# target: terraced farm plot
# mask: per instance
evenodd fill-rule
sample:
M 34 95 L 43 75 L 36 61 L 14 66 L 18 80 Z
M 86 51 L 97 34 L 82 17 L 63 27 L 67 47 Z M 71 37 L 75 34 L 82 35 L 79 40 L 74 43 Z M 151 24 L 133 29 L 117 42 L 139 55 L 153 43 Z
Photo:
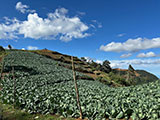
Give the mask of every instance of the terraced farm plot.
M 1 98 L 5 104 L 6 103 L 15 104 L 21 108 L 31 113 L 41 113 L 46 114 L 46 113 L 63 115 L 65 117 L 79 117 L 79 113 L 78 108 L 76 102 L 76 98 L 72 76 L 72 71 L 57 65 L 58 62 L 33 53 L 24 52 L 20 51 L 14 51 L 9 54 L 5 59 L 5 72 L 10 72 L 13 65 L 15 69 L 16 91 L 14 94 L 14 81 L 12 77 L 11 73 L 5 76 L 1 83 L 3 87 L 1 91 Z M 89 120 L 101 120 L 107 118 L 118 118 L 116 119 L 125 118 L 131 118 L 134 120 L 146 119 L 155 120 L 160 118 L 160 81 L 158 81 L 142 85 L 132 86 L 131 87 L 113 88 L 107 86 L 101 83 L 96 81 L 82 80 L 78 80 L 78 83 L 83 114 L 84 117 L 89 118 Z M 83 74 L 77 72 L 78 75 L 83 76 Z

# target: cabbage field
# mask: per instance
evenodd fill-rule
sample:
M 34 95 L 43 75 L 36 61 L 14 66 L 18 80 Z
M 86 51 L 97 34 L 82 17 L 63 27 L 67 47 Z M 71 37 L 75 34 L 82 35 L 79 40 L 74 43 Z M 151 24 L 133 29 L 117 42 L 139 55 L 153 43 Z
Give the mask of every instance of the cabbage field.
M 76 102 L 76 98 L 73 80 L 72 71 L 57 65 L 58 62 L 47 58 L 43 56 L 32 53 L 20 51 L 12 51 L 9 55 L 5 57 L 5 69 L 4 71 L 9 73 L 4 78 L 1 82 L 3 88 L 1 91 L 1 98 L 4 103 L 15 104 L 22 109 L 27 111 L 31 113 L 54 114 L 58 114 L 67 117 L 72 117 L 76 118 L 79 117 L 79 113 L 78 108 Z M 80 100 L 82 107 L 83 116 L 91 120 L 102 120 L 106 118 L 111 118 L 109 119 L 118 118 L 116 119 L 125 118 L 131 118 L 134 120 L 156 120 L 160 119 L 160 81 L 158 81 L 146 84 L 128 87 L 123 87 L 117 88 L 109 87 L 97 81 L 82 80 L 78 80 L 78 84 L 79 90 Z M 15 86 L 11 71 L 12 67 L 14 65 L 15 73 L 16 89 Z M 77 72 L 78 75 L 83 76 L 83 74 Z

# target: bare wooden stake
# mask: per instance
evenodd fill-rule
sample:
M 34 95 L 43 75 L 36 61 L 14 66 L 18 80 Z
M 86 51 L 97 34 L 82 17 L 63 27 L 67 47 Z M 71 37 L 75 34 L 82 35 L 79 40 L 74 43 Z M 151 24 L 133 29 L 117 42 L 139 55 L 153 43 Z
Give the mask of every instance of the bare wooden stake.
M 14 73 L 14 66 L 12 66 L 12 77 L 14 84 L 13 82 L 13 86 L 14 92 L 13 90 L 14 94 L 13 92 L 14 96 L 14 103 L 16 103 L 15 101 L 16 99 L 16 81 Z M 14 105 L 15 108 L 15 104 Z
M 76 75 L 75 70 L 74 63 L 73 56 L 71 56 L 72 64 L 73 77 L 75 86 L 76 93 L 77 99 L 77 104 L 79 108 L 80 114 L 80 119 L 82 119 L 82 111 L 79 99 L 79 93 L 77 85 Z
M 2 57 L 2 61 L 1 72 L 0 78 L 2 81 L 2 77 L 4 66 L 4 57 Z
M 15 79 L 14 70 L 14 66 L 12 66 L 12 78 Z

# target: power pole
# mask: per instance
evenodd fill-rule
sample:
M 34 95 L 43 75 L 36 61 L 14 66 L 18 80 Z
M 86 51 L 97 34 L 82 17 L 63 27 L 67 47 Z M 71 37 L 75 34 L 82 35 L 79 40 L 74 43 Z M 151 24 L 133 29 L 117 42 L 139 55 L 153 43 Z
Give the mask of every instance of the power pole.
M 77 104 L 79 108 L 80 114 L 80 119 L 82 119 L 82 111 L 79 99 L 79 93 L 77 85 L 76 75 L 75 70 L 74 63 L 73 56 L 71 56 L 72 64 L 73 77 L 74 81 L 75 88 L 77 100 Z

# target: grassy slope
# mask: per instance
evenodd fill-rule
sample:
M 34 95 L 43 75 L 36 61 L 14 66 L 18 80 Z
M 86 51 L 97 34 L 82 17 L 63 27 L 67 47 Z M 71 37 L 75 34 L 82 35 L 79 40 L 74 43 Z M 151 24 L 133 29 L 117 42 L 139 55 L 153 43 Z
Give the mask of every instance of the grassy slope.
M 108 74 L 99 70 L 95 70 L 95 67 L 90 64 L 86 62 L 81 61 L 80 59 L 74 56 L 74 58 L 75 70 L 82 73 L 87 75 L 88 76 L 89 76 L 95 80 L 98 80 L 99 78 L 103 78 L 106 80 L 102 82 L 104 82 L 111 83 L 112 86 L 116 86 L 119 87 L 124 85 L 121 85 L 110 78 Z M 71 56 L 69 55 L 62 54 L 54 51 L 48 50 L 30 50 L 29 52 L 34 52 L 34 53 L 42 55 L 48 58 L 49 58 L 53 59 L 57 61 L 61 61 L 63 63 L 65 64 L 60 64 L 60 66 L 67 67 L 65 68 L 72 69 L 71 66 Z M 27 49 L 26 52 L 28 52 L 28 51 Z
M 110 74 L 104 72 L 99 70 L 96 70 L 95 67 L 90 64 L 86 62 L 81 61 L 79 58 L 75 57 L 74 58 L 74 63 L 76 67 L 76 69 L 75 70 L 87 75 L 96 80 L 98 80 L 102 82 L 115 87 L 128 86 L 132 85 L 145 83 L 154 81 L 158 79 L 155 75 L 149 73 L 149 72 L 142 70 L 135 71 L 130 74 L 132 74 L 130 80 L 131 81 L 126 81 L 128 73 L 128 70 L 126 69 L 113 69 L 112 73 Z M 45 49 L 43 50 L 34 50 L 30 51 L 44 56 L 55 60 L 58 61 L 60 61 L 65 64 L 61 64 L 59 65 L 70 69 L 71 69 L 71 59 L 70 61 L 71 56 L 59 53 L 54 51 L 50 51 L 50 50 Z
M 1 101 L 0 103 L 0 107 L 2 111 L 1 110 L 0 114 L 3 118 L 3 120 L 82 120 L 80 119 L 70 118 L 66 118 L 56 115 L 50 115 L 34 114 L 30 114 L 24 111 L 17 109 L 19 108 L 14 108 L 13 105 L 5 104 L 4 105 Z M 125 119 L 118 119 L 121 120 L 127 120 Z M 131 118 L 128 120 L 132 120 Z M 86 120 L 88 119 L 83 119 Z M 110 119 L 105 119 L 108 120 Z
M 3 120 L 76 120 L 72 118 L 64 118 L 57 115 L 50 115 L 34 114 L 30 114 L 22 110 L 17 109 L 19 108 L 14 108 L 13 105 L 4 104 L 0 102 L 0 107 L 2 111 L 1 110 L 2 117 L 3 115 Z

